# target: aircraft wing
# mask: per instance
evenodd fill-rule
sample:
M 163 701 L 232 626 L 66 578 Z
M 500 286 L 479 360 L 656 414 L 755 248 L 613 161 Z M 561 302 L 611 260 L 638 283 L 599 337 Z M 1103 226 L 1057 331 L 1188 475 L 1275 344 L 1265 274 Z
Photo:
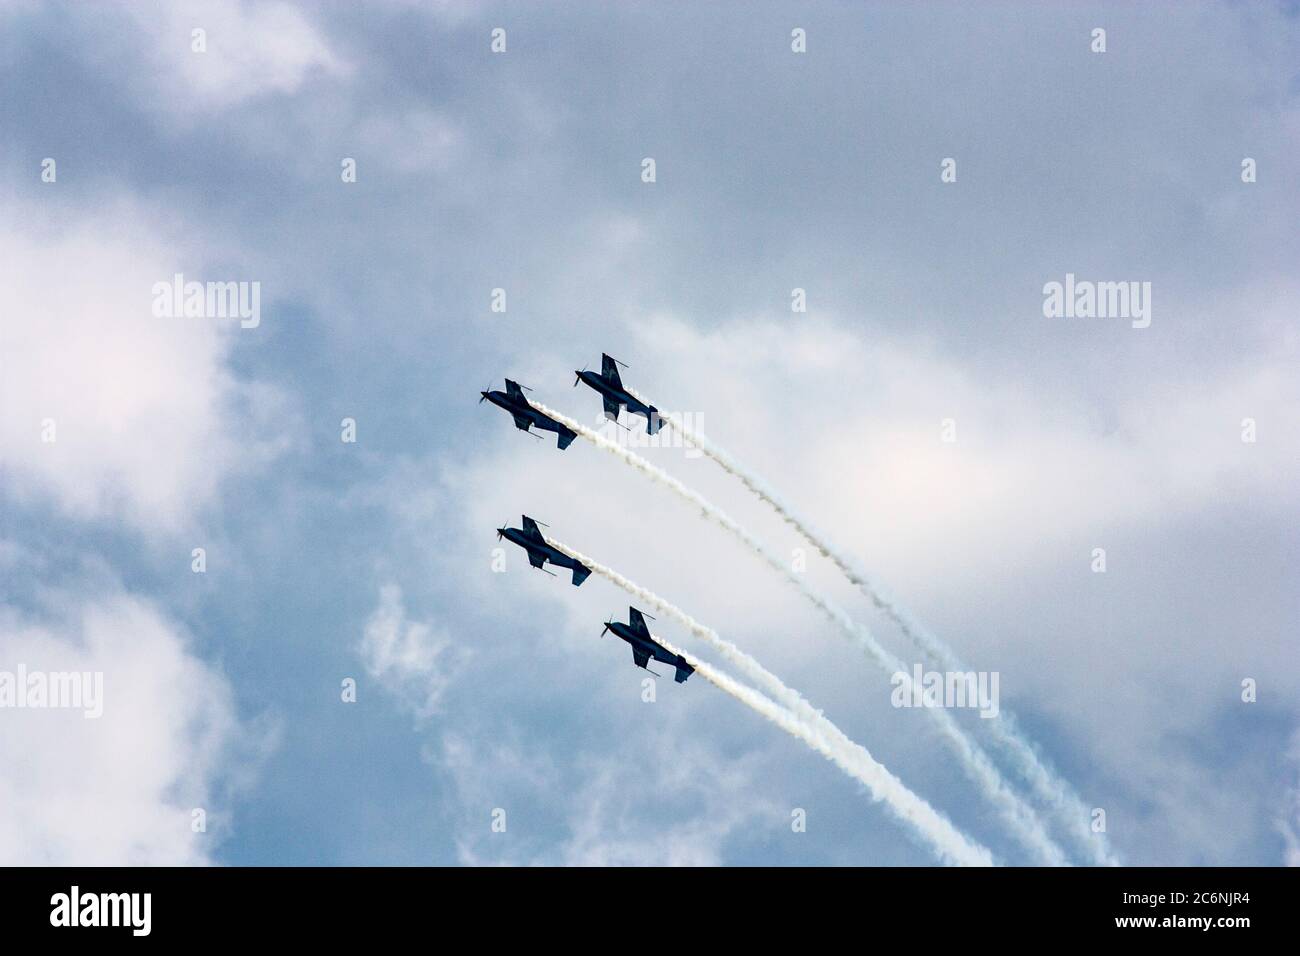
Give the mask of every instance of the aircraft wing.
M 513 417 L 517 428 L 528 431 L 532 423 L 528 418 L 522 415 L 516 414 Z
M 526 535 L 536 540 L 540 541 L 544 540 L 536 521 L 527 516 L 522 516 L 522 529 Z
M 545 555 L 539 552 L 531 550 L 527 552 L 529 561 L 532 566 L 536 568 L 543 569 L 546 560 Z
M 648 638 L 650 635 L 643 614 L 635 608 L 629 608 L 629 623 L 634 632 L 641 636 Z
M 524 395 L 520 386 L 514 381 L 506 379 L 505 383 L 508 397 L 512 399 L 524 399 Z
M 635 665 L 644 668 L 647 666 L 649 659 L 649 653 L 634 646 L 632 650 Z
M 606 354 L 602 354 L 602 377 L 609 383 L 618 388 L 622 388 L 621 379 L 618 370 L 616 361 Z
M 607 396 L 603 398 L 604 413 L 607 418 L 611 420 L 617 421 L 620 406 L 619 403 Z

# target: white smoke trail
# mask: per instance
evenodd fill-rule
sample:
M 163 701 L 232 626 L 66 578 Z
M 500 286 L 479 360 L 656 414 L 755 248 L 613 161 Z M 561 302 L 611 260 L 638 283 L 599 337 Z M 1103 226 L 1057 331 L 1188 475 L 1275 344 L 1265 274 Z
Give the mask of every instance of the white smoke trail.
M 992 866 L 991 852 L 963 835 L 951 822 L 906 786 L 859 744 L 852 741 L 836 725 L 754 659 L 669 602 L 643 588 L 609 568 L 551 538 L 548 543 L 639 598 L 678 619 L 736 663 L 746 675 L 770 688 L 778 700 L 744 685 L 694 655 L 681 651 L 657 634 L 653 638 L 672 653 L 684 655 L 700 675 L 820 753 L 866 787 L 875 801 L 884 802 L 898 819 L 914 828 L 945 862 L 961 865 Z
M 797 691 L 787 685 L 750 655 L 686 612 L 657 594 L 637 584 L 611 568 L 555 539 L 545 539 L 556 549 L 581 562 L 593 571 L 626 591 L 644 605 L 648 605 L 678 621 L 695 635 L 717 650 L 746 677 L 758 685 L 778 702 L 806 720 L 820 726 L 828 733 L 838 736 L 846 745 L 857 746 L 836 725 Z
M 701 639 L 716 649 L 745 676 L 759 685 L 785 706 L 811 720 L 826 720 L 825 716 L 797 692 L 783 683 L 776 675 L 766 670 L 757 660 L 675 605 L 653 592 L 635 583 L 618 572 L 557 540 L 546 538 L 547 543 L 563 553 L 581 562 L 595 573 L 604 577 L 630 594 L 640 602 L 672 617 Z
M 824 556 L 941 669 L 951 672 L 966 672 L 965 667 L 950 647 L 926 628 L 904 607 L 895 600 L 847 555 L 837 549 L 764 480 L 706 437 L 685 426 L 678 417 L 661 413 L 661 417 L 687 441 L 741 482 Z M 997 719 L 981 722 L 1038 799 L 1050 806 L 1080 848 L 1086 851 L 1096 864 L 1119 865 L 1103 835 L 1091 832 L 1089 811 L 1068 783 L 1043 762 L 1030 742 L 1021 734 L 1011 713 L 1004 710 Z M 641 400 L 641 396 L 629 389 L 629 393 Z
M 884 802 L 899 819 L 913 826 L 926 840 L 945 862 L 969 866 L 993 866 L 992 856 L 986 848 L 969 840 L 945 817 L 912 791 L 860 746 L 849 753 L 758 691 L 741 684 L 697 657 L 682 652 L 660 637 L 655 638 L 672 653 L 681 653 L 695 667 L 696 672 L 725 692 L 744 703 L 791 735 L 803 741 L 865 785 L 875 800 Z
M 905 694 L 911 695 L 912 679 L 903 662 L 889 654 L 868 631 L 809 585 L 753 535 L 728 515 L 655 465 L 571 418 L 534 400 L 533 405 L 545 414 L 562 423 L 598 447 L 622 459 L 699 508 L 702 514 L 736 536 L 775 570 L 779 572 L 903 687 Z M 1054 843 L 1031 808 L 1006 784 L 996 766 L 963 730 L 945 709 L 927 708 L 962 760 L 962 764 L 1002 814 L 1015 834 L 1048 865 L 1066 865 L 1068 861 L 1061 849 Z

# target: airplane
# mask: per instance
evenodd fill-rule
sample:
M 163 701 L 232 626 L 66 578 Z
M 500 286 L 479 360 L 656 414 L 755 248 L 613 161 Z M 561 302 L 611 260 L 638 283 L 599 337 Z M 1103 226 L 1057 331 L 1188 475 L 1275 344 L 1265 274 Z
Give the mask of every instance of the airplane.
M 652 657 L 657 661 L 676 667 L 675 679 L 676 683 L 684 683 L 695 669 L 682 655 L 672 653 L 652 638 L 645 622 L 645 615 L 634 607 L 629 607 L 629 624 L 609 620 L 601 633 L 602 638 L 606 631 L 611 631 L 617 636 L 631 645 L 634 663 L 638 666 L 648 670 L 648 661 Z
M 572 569 L 572 584 L 579 587 L 591 573 L 590 569 L 577 560 L 570 557 L 547 543 L 535 520 L 525 515 L 522 518 L 522 529 L 501 527 L 497 529 L 498 540 L 505 538 L 520 546 L 526 550 L 530 564 L 534 567 L 553 574 L 545 569 L 544 564 L 548 561 L 555 565 Z
M 485 399 L 510 412 L 514 419 L 516 427 L 527 432 L 532 425 L 542 430 L 557 432 L 558 437 L 557 445 L 560 450 L 566 449 L 577 436 L 576 432 L 533 407 L 524 395 L 524 388 L 514 381 L 505 379 L 506 392 L 481 390 L 480 405 Z
M 617 367 L 620 363 L 607 354 L 602 354 L 602 370 L 600 374 L 589 370 L 575 371 L 575 388 L 580 381 L 602 394 L 605 417 L 617 422 L 620 406 L 626 407 L 630 413 L 644 415 L 647 420 L 647 432 L 651 435 L 656 434 L 662 424 L 658 410 L 655 406 L 646 404 L 631 395 L 622 384 Z

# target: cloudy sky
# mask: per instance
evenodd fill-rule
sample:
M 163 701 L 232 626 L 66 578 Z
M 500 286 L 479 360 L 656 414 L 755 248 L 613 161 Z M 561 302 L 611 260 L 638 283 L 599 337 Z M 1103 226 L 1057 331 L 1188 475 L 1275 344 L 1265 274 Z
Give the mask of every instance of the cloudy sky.
M 608 352 L 629 364 L 624 381 L 695 423 L 780 490 L 974 669 L 999 673 L 1001 704 L 1088 808 L 1104 809 L 1109 846 L 1127 864 L 1300 863 L 1300 552 L 1300 383 L 1297 378 L 1300 20 L 1295 4 L 995 5 L 382 3 L 40 4 L 0 2 L 0 291 L 0 669 L 103 671 L 103 717 L 66 710 L 0 710 L 0 863 L 301 864 L 934 864 L 930 848 L 839 769 L 703 680 L 658 682 L 650 703 L 625 645 L 597 634 L 630 600 L 599 576 L 577 589 L 498 548 L 493 529 L 529 513 L 565 541 L 667 597 L 764 662 L 1001 863 L 1035 862 L 921 711 L 891 707 L 889 678 L 755 555 L 678 498 L 591 444 L 530 440 L 476 394 L 508 374 L 578 420 L 625 439 L 570 376 Z M 805 575 L 909 664 L 920 652 L 799 537 L 708 459 L 672 444 L 638 451 L 724 509 Z M 190 280 L 260 283 L 260 324 L 154 315 L 152 287 L 180 273 Z M 1044 284 L 1078 280 L 1150 283 L 1150 322 L 1044 316 Z M 662 635 L 708 659 L 710 649 L 661 616 Z M 959 725 L 986 741 L 978 716 L 956 712 Z

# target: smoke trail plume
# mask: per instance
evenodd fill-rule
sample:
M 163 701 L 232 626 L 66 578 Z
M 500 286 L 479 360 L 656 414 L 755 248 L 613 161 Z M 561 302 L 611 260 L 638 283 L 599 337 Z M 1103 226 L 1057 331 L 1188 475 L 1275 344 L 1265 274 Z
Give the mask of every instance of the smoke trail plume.
M 720 509 L 652 463 L 564 414 L 534 401 L 539 410 L 570 428 L 596 446 L 620 458 L 700 509 L 701 513 L 737 537 L 775 570 L 779 572 L 889 674 L 900 682 L 906 694 L 911 695 L 912 678 L 903 662 L 894 657 L 877 642 L 868 630 L 809 585 L 753 535 Z M 1046 832 L 1033 810 L 1006 784 L 996 766 L 963 730 L 946 710 L 927 708 L 962 760 L 963 767 L 998 809 L 1016 836 L 1047 865 L 1066 865 L 1066 856 Z
M 681 653 L 705 679 L 808 745 L 865 785 L 875 801 L 883 801 L 898 818 L 914 827 L 944 861 L 958 865 L 993 866 L 992 856 L 986 848 L 969 840 L 945 817 L 909 789 L 864 749 L 855 745 L 856 750 L 847 750 L 835 741 L 830 740 L 761 693 L 740 683 L 703 660 L 679 650 L 661 638 L 655 638 L 672 653 Z
M 701 676 L 824 756 L 868 789 L 874 801 L 883 802 L 898 819 L 916 830 L 944 862 L 960 865 L 987 866 L 994 864 L 990 852 L 961 833 L 952 823 L 883 766 L 865 748 L 851 740 L 829 719 L 749 656 L 680 609 L 591 558 L 552 539 L 546 539 L 552 545 L 639 598 L 678 619 L 736 663 L 746 675 L 770 688 L 786 706 L 743 684 L 694 655 L 681 651 L 657 634 L 654 639 L 673 654 L 682 654 Z
M 950 647 L 926 628 L 853 561 L 851 557 L 838 550 L 764 480 L 706 437 L 685 426 L 677 416 L 663 415 L 663 420 L 669 424 L 687 441 L 740 481 L 826 558 L 912 641 L 938 668 L 951 672 L 966 672 L 965 667 Z M 1089 811 L 1066 781 L 1045 764 L 1029 742 L 1020 732 L 1011 713 L 1004 711 L 998 719 L 981 723 L 1029 786 L 1036 797 L 1050 806 L 1077 844 L 1089 854 L 1093 862 L 1103 865 L 1118 865 L 1102 835 L 1091 832 Z M 628 389 L 630 394 L 644 401 L 635 391 Z
M 611 568 L 555 539 L 546 538 L 547 542 L 561 552 L 579 561 L 590 569 L 626 591 L 640 602 L 649 605 L 673 618 L 721 653 L 727 661 L 737 667 L 744 675 L 758 684 L 785 706 L 812 719 L 821 719 L 823 715 L 795 691 L 734 644 L 722 638 L 718 633 L 657 594 L 637 584 Z

